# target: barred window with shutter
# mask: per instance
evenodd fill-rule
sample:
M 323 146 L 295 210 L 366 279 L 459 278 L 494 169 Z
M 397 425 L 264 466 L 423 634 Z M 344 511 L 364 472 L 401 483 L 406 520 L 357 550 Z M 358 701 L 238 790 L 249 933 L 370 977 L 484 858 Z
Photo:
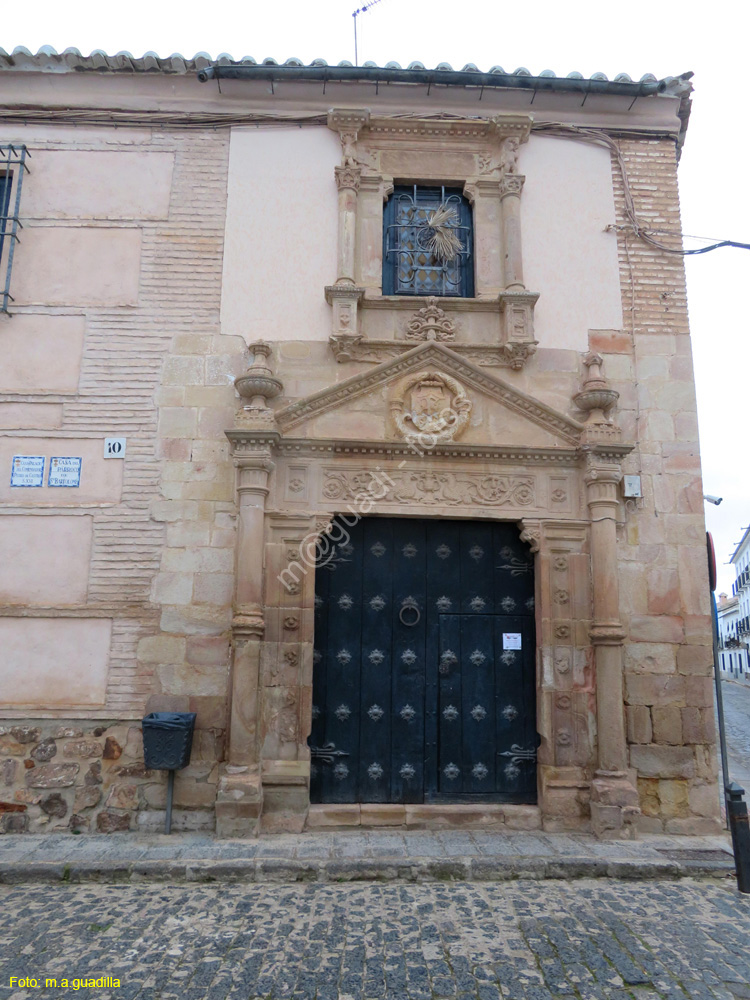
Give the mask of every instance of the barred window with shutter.
M 472 297 L 474 293 L 472 207 L 460 190 L 442 186 L 407 185 L 395 188 L 386 205 L 384 216 L 383 295 L 392 295 Z
M 7 312 L 11 301 L 10 286 L 15 245 L 19 238 L 18 231 L 21 226 L 19 216 L 23 178 L 28 169 L 26 160 L 29 155 L 24 145 L 0 145 L 0 313 Z

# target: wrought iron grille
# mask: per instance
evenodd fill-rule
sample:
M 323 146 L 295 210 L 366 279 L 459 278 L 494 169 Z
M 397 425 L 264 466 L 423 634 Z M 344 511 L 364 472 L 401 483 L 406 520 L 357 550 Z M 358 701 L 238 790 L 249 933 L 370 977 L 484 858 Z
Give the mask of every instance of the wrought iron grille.
M 384 294 L 473 297 L 473 242 L 471 205 L 459 190 L 443 186 L 429 187 L 412 185 L 396 187 L 385 208 L 383 288 Z M 430 216 L 442 206 L 454 208 L 458 224 L 451 226 L 461 243 L 461 248 L 452 260 L 441 259 L 430 250 L 428 244 L 435 231 L 429 225 Z
M 0 276 L 2 276 L 2 302 L 0 312 L 7 313 L 13 298 L 10 293 L 11 275 L 16 242 L 19 240 L 18 231 L 22 226 L 19 216 L 23 178 L 28 169 L 26 159 L 31 157 L 24 145 L 0 145 Z

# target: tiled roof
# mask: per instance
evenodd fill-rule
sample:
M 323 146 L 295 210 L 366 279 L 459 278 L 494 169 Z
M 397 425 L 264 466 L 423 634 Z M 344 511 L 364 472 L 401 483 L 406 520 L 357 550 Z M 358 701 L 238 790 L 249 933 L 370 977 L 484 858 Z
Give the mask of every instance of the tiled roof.
M 335 73 L 338 78 L 356 78 L 358 69 L 368 76 L 374 71 L 382 71 L 385 78 L 397 72 L 400 80 L 406 82 L 412 72 L 416 83 L 424 74 L 439 74 L 442 82 L 449 82 L 451 74 L 455 74 L 456 82 L 464 82 L 467 74 L 476 74 L 478 83 L 489 77 L 513 78 L 515 86 L 544 86 L 543 80 L 550 89 L 562 89 L 563 81 L 569 81 L 567 89 L 591 83 L 600 85 L 602 91 L 610 90 L 607 84 L 628 87 L 644 92 L 681 93 L 686 89 L 687 74 L 658 80 L 653 74 L 646 74 L 634 82 L 627 73 L 618 73 L 611 82 L 604 73 L 595 73 L 589 78 L 575 71 L 561 78 L 549 69 L 535 75 L 522 66 L 511 73 L 496 65 L 484 72 L 471 62 L 458 70 L 443 61 L 431 70 L 418 60 L 403 68 L 398 62 L 388 62 L 382 68 L 373 62 L 365 62 L 360 68 L 346 60 L 330 65 L 323 59 L 316 59 L 307 65 L 295 57 L 280 63 L 269 57 L 258 62 L 248 55 L 236 60 L 225 52 L 214 59 L 203 51 L 189 58 L 177 53 L 164 58 L 151 51 L 137 58 L 125 51 L 110 55 L 101 50 L 95 50 L 85 57 L 77 48 L 67 48 L 61 54 L 50 46 L 42 46 L 35 55 L 20 45 L 9 54 L 0 47 L 0 69 L 56 72 L 81 71 L 188 74 L 204 72 L 212 67 L 219 67 L 219 75 L 225 75 L 226 70 L 277 69 L 281 72 L 329 69 L 344 72 Z

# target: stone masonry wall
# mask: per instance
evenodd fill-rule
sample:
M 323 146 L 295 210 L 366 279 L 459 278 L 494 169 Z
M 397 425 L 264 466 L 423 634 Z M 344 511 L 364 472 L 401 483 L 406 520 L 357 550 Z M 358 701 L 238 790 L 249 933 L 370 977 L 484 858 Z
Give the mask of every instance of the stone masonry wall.
M 620 394 L 617 416 L 625 438 L 638 444 L 623 466 L 625 474 L 641 474 L 644 499 L 627 504 L 619 535 L 621 609 L 626 632 L 624 691 L 631 767 L 637 768 L 643 831 L 699 834 L 716 831 L 719 803 L 716 768 L 712 681 L 712 658 L 704 517 L 696 409 L 683 258 L 646 245 L 627 228 L 620 171 L 613 161 L 618 223 L 624 227 L 618 234 L 625 330 L 591 334 L 591 348 L 603 354 L 605 371 Z M 681 226 L 674 145 L 667 141 L 620 142 L 637 213 L 648 228 L 679 233 Z M 679 238 L 659 233 L 658 241 L 679 248 Z
M 129 307 L 71 307 L 68 312 L 85 315 L 85 337 L 78 392 L 63 398 L 61 431 L 79 435 L 117 434 L 128 438 L 121 501 L 92 510 L 93 540 L 86 601 L 60 609 L 9 605 L 0 612 L 13 617 L 111 617 L 113 624 L 105 705 L 101 710 L 59 712 L 15 712 L 0 721 L 0 830 L 78 829 L 92 832 L 162 825 L 167 773 L 144 771 L 139 721 L 153 695 L 181 696 L 181 708 L 197 712 L 192 764 L 178 775 L 175 787 L 175 828 L 212 828 L 218 763 L 224 755 L 234 548 L 233 473 L 223 432 L 233 418 L 233 377 L 243 369 L 244 342 L 219 335 L 229 139 L 228 131 L 184 132 L 90 129 L 82 133 L 36 130 L 32 146 L 43 150 L 172 152 L 175 159 L 167 219 L 136 221 L 142 233 L 138 303 Z M 24 307 L 29 314 L 60 312 L 60 308 Z
M 130 830 L 162 830 L 165 816 L 167 772 L 145 770 L 141 726 L 121 722 L 81 723 L 67 721 L 33 720 L 26 724 L 0 726 L 0 833 L 41 832 L 109 833 Z M 176 773 L 172 827 L 176 830 L 214 829 L 213 807 L 218 779 L 218 761 L 223 755 L 223 734 L 220 730 L 202 729 L 195 732 L 190 765 Z

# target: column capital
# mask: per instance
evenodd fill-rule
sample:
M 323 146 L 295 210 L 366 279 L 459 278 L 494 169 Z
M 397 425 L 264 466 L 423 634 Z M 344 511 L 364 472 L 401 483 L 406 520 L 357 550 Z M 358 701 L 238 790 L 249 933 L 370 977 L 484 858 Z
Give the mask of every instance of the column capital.
M 620 622 L 612 620 L 596 622 L 590 629 L 589 634 L 593 646 L 618 646 L 622 645 L 627 634 Z
M 499 198 L 501 195 L 501 179 L 496 177 L 474 177 L 465 182 L 463 190 L 465 197 L 473 204 L 478 196 Z
M 503 199 L 509 196 L 520 197 L 525 181 L 525 176 L 517 174 L 507 173 L 500 178 L 499 187 L 500 197 Z
M 344 165 L 344 166 L 335 166 L 334 171 L 336 183 L 339 190 L 351 190 L 358 193 L 361 179 L 361 168 L 357 166 Z

